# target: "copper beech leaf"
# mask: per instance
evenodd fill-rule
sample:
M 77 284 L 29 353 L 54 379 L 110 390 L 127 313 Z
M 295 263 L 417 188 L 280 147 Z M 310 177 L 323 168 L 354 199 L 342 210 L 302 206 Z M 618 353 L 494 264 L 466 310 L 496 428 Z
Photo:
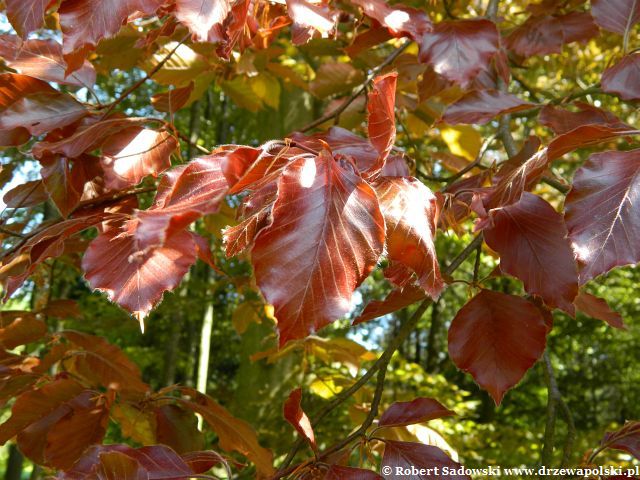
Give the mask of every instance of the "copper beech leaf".
M 640 21 L 640 3 L 635 0 L 592 0 L 591 5 L 591 13 L 597 24 L 605 30 L 623 35 Z
M 481 71 L 488 70 L 492 58 L 498 53 L 499 45 L 499 34 L 495 24 L 488 20 L 480 19 L 468 20 L 446 21 L 435 24 L 432 33 L 423 36 L 420 42 L 420 50 L 419 57 L 420 61 L 432 65 L 434 71 L 448 80 L 455 82 L 466 88 Z
M 442 118 L 443 121 L 450 125 L 461 124 L 483 124 L 488 122 L 497 116 L 524 110 L 531 108 L 534 104 L 525 101 L 512 94 L 496 90 L 473 90 L 463 96 L 447 108 Z
M 382 472 L 390 468 L 388 478 L 402 477 L 412 480 L 426 480 L 432 478 L 439 478 L 451 480 L 472 480 L 466 475 L 450 474 L 446 475 L 442 473 L 444 467 L 454 471 L 460 468 L 460 464 L 454 461 L 438 447 L 416 443 L 386 440 L 382 463 Z M 402 472 L 399 476 L 398 469 Z
M 81 458 L 69 470 L 59 473 L 56 479 L 61 480 L 83 480 L 89 478 L 99 478 L 103 480 L 186 480 L 196 476 L 200 478 L 214 478 L 207 475 L 200 475 L 210 470 L 214 465 L 226 462 L 220 455 L 212 451 L 206 451 L 194 452 L 181 456 L 165 445 L 156 445 L 143 447 L 135 449 L 126 445 L 96 445 L 86 450 Z
M 577 41 L 584 42 L 598 35 L 599 31 L 590 14 L 582 12 L 571 12 L 564 15 L 532 15 L 527 20 L 508 35 L 505 42 L 508 49 L 525 58 L 536 55 L 544 55 L 554 53 L 560 53 L 563 45 Z
M 361 7 L 366 15 L 379 23 L 388 29 L 391 34 L 395 36 L 408 36 L 416 42 L 420 42 L 423 36 L 432 31 L 433 25 L 428 15 L 424 11 L 399 4 L 389 5 L 385 0 L 353 0 L 353 3 Z
M 610 308 L 606 300 L 593 295 L 581 289 L 574 301 L 574 305 L 578 311 L 596 319 L 603 321 L 615 328 L 622 329 L 626 329 L 621 315 Z
M 89 246 L 82 260 L 82 266 L 87 280 L 92 288 L 105 292 L 110 300 L 116 303 L 134 315 L 140 322 L 161 299 L 165 291 L 173 290 L 196 260 L 197 248 L 192 233 L 182 230 L 164 241 L 161 245 L 148 249 L 141 249 L 132 231 L 133 222 L 123 229 L 114 228 L 101 233 Z
M 572 244 L 580 266 L 580 283 L 583 284 L 617 266 L 634 264 L 640 261 L 640 245 L 636 240 L 640 234 L 640 216 L 637 211 L 638 193 L 640 189 L 640 148 L 629 151 L 610 151 L 592 155 L 576 172 L 572 188 L 567 196 L 565 204 L 565 218 Z
M 287 13 L 293 22 L 292 28 L 292 40 L 295 45 L 300 45 L 306 43 L 316 35 L 326 38 L 335 31 L 339 14 L 339 12 L 330 9 L 327 4 L 320 2 L 310 2 L 306 0 L 286 0 Z
M 261 446 L 258 442 L 256 434 L 252 427 L 245 421 L 235 417 L 211 398 L 193 389 L 184 387 L 180 391 L 192 399 L 190 400 L 181 399 L 182 405 L 201 415 L 206 423 L 216 432 L 220 446 L 224 451 L 236 451 L 254 463 L 260 475 L 270 476 L 274 471 L 272 464 L 273 460 L 272 453 Z
M 25 75 L 48 81 L 75 86 L 91 87 L 96 81 L 96 72 L 92 65 L 87 61 L 76 71 L 67 76 L 65 72 L 67 67 L 62 55 L 62 46 L 54 40 L 47 40 L 33 39 L 22 42 L 18 37 L 11 35 L 0 35 L 0 55 L 10 67 Z
M 496 210 L 491 213 L 491 226 L 484 229 L 484 237 L 488 246 L 500 254 L 500 266 L 503 271 L 523 281 L 525 289 L 528 293 L 540 296 L 549 307 L 559 308 L 573 316 L 575 312 L 573 302 L 578 292 L 578 278 L 577 269 L 563 217 L 548 203 L 538 196 L 525 192 L 518 202 Z
M 621 428 L 613 432 L 607 432 L 602 440 L 601 445 L 607 448 L 625 451 L 637 459 L 640 459 L 640 422 L 634 421 L 629 421 Z
M 355 325 L 369 321 L 374 319 L 397 311 L 425 298 L 425 294 L 424 290 L 416 285 L 410 284 L 401 288 L 395 289 L 389 293 L 384 300 L 375 300 L 368 303 L 360 315 L 354 320 L 353 324 Z
M 252 250 L 252 261 L 258 286 L 268 302 L 275 307 L 281 346 L 290 340 L 304 337 L 318 330 L 349 312 L 353 292 L 372 270 L 383 250 L 384 236 L 384 222 L 374 190 L 358 176 L 352 165 L 343 160 L 338 161 L 325 149 L 317 157 L 305 156 L 291 162 L 285 169 L 278 182 L 278 197 L 273 208 L 273 223 L 259 234 Z
M 60 24 L 63 34 L 63 54 L 68 55 L 83 49 L 95 47 L 101 39 L 112 37 L 116 35 L 129 16 L 137 12 L 149 15 L 153 14 L 162 4 L 164 0 L 64 0 L 58 9 Z
M 101 165 L 104 171 L 105 184 L 107 188 L 116 190 L 139 184 L 146 175 L 152 175 L 156 177 L 171 166 L 170 157 L 177 147 L 177 142 L 174 136 L 165 131 L 157 131 L 140 127 L 133 127 L 114 134 L 106 139 L 102 149 Z
M 119 391 L 126 396 L 142 396 L 149 391 L 149 386 L 142 381 L 140 371 L 136 364 L 129 359 L 120 348 L 109 343 L 103 338 L 71 330 L 67 330 L 59 334 L 71 343 L 75 353 L 65 363 L 68 370 L 92 385 Z
M 441 276 L 435 249 L 434 240 L 437 226 L 438 208 L 435 195 L 422 183 L 412 177 L 385 177 L 376 182 L 374 187 L 378 196 L 386 227 L 386 250 L 388 258 L 409 268 L 416 273 L 419 284 L 430 297 L 437 299 L 445 285 Z
M 540 111 L 538 118 L 539 123 L 551 129 L 557 134 L 563 134 L 584 125 L 599 124 L 617 127 L 632 129 L 632 127 L 625 124 L 612 113 L 584 102 L 576 102 L 575 105 L 580 109 L 577 112 L 571 111 L 551 105 L 545 105 Z
M 500 404 L 506 391 L 515 386 L 542 355 L 546 344 L 546 328 L 545 321 L 539 309 L 532 303 L 522 298 L 489 290 L 482 290 L 458 311 L 450 326 L 448 336 L 448 346 L 450 357 L 458 368 L 471 374 L 476 382 L 491 395 L 497 405 Z
M 25 40 L 29 33 L 39 29 L 44 24 L 46 8 L 55 1 L 52 0 L 5 0 L 7 18 L 17 33 Z
M 366 172 L 375 176 L 382 168 L 394 144 L 396 135 L 395 116 L 395 99 L 397 79 L 397 73 L 394 72 L 389 74 L 376 77 L 373 82 L 373 86 L 368 98 L 367 108 L 368 114 L 368 131 L 369 141 L 378 153 L 378 158 L 375 164 Z
M 441 404 L 435 399 L 421 397 L 408 402 L 396 402 L 386 409 L 380 418 L 378 425 L 384 427 L 406 426 L 448 416 L 455 415 L 453 411 L 449 410 Z
M 351 467 L 336 465 L 331 465 L 326 472 L 324 476 L 324 480 L 383 480 L 384 477 L 381 476 L 374 471 Z
M 624 57 L 617 63 L 605 71 L 602 76 L 601 81 L 603 91 L 610 93 L 617 94 L 624 100 L 636 100 L 640 99 L 640 83 L 638 80 L 638 73 L 640 70 L 640 52 L 634 52 Z
M 10 350 L 20 345 L 24 345 L 39 340 L 45 336 L 47 332 L 47 326 L 37 315 L 32 312 L 20 312 L 4 311 L 0 313 L 0 347 Z
M 175 113 L 184 106 L 189 100 L 194 89 L 194 82 L 191 82 L 185 87 L 174 88 L 165 92 L 154 94 L 151 98 L 151 103 L 157 111 Z
M 179 21 L 189 28 L 195 41 L 208 42 L 219 42 L 225 39 L 225 33 L 222 25 L 231 8 L 231 0 L 176 0 L 176 9 L 174 15 Z
M 290 394 L 285 402 L 283 410 L 284 418 L 294 427 L 301 437 L 305 438 L 314 449 L 317 449 L 314 433 L 310 421 L 308 417 L 301 407 L 301 402 L 302 392 L 301 388 L 295 388 Z

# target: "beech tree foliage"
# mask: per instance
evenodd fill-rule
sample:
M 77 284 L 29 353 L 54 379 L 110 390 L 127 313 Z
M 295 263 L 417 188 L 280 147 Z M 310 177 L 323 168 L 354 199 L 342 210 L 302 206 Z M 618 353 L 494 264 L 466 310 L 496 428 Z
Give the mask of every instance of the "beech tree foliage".
M 550 462 L 557 411 L 569 429 L 573 423 L 556 385 L 547 339 L 554 328 L 554 311 L 593 317 L 616 329 L 626 328 L 621 316 L 589 288 L 607 284 L 607 272 L 640 262 L 640 158 L 637 102 L 640 98 L 639 2 L 631 0 L 385 2 L 376 0 L 4 0 L 6 32 L 0 35 L 0 144 L 7 159 L 0 172 L 5 187 L 0 275 L 5 301 L 39 287 L 30 309 L 3 311 L 0 320 L 0 405 L 11 407 L 0 426 L 0 445 L 15 440 L 20 453 L 58 479 L 179 479 L 219 477 L 373 479 L 386 467 L 460 468 L 466 452 L 452 452 L 443 441 L 400 437 L 408 426 L 456 416 L 456 405 L 425 396 L 389 404 L 382 401 L 388 366 L 402 343 L 414 333 L 423 314 L 456 283 L 468 283 L 464 304 L 448 322 L 448 357 L 499 405 L 539 361 L 548 377 L 548 423 L 541 463 Z M 274 452 L 261 441 L 259 425 L 236 416 L 205 391 L 171 383 L 156 389 L 143 379 L 140 368 L 121 348 L 89 333 L 64 328 L 62 319 L 79 316 L 75 302 L 50 292 L 56 263 L 78 268 L 87 285 L 136 318 L 143 332 L 155 327 L 148 316 L 200 261 L 221 277 L 230 276 L 223 257 L 249 260 L 256 296 L 233 321 L 241 334 L 259 311 L 267 312 L 278 343 L 261 357 L 275 358 L 296 347 L 341 361 L 355 350 L 322 338 L 328 326 L 350 316 L 355 326 L 412 307 L 382 353 L 369 358 L 369 368 L 350 384 L 340 386 L 315 416 L 304 412 L 304 384 L 276 402 L 290 429 L 291 445 Z M 283 122 L 282 137 L 244 145 L 224 140 L 243 125 L 223 122 L 216 144 L 204 144 L 193 121 L 187 130 L 176 120 L 215 88 L 230 102 L 267 122 Z M 546 93 L 524 74 L 535 61 L 588 48 L 598 50 L 598 71 L 546 71 L 562 88 Z M 376 383 L 353 429 L 330 441 L 323 437 L 322 423 L 332 411 L 358 394 L 372 377 Z M 616 448 L 639 459 L 640 423 L 629 421 L 603 438 L 583 460 L 593 466 L 602 451 Z M 386 297 L 373 300 L 353 316 L 363 284 L 376 275 L 392 286 Z M 309 121 L 296 122 L 296 106 L 283 100 L 293 92 L 312 106 Z M 440 247 L 439 239 L 457 237 L 469 242 L 454 252 Z M 128 444 L 107 443 L 109 426 L 116 424 Z M 456 279 L 456 271 L 475 255 L 470 279 Z M 483 255 L 500 261 L 484 278 L 480 275 Z M 29 179 L 19 168 L 36 164 L 40 175 Z M 201 423 L 215 433 L 205 443 Z M 442 478 L 471 478 L 462 471 Z M 516 278 L 518 288 L 502 288 Z

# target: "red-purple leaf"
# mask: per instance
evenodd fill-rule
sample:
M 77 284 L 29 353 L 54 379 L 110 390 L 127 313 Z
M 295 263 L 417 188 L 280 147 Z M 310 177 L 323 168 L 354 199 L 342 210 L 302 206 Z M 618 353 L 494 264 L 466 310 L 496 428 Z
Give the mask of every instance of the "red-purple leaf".
M 484 237 L 488 246 L 500 254 L 500 266 L 503 271 L 522 280 L 526 291 L 531 294 L 539 295 L 549 307 L 560 308 L 573 316 L 575 312 L 573 302 L 578 292 L 578 278 L 577 269 L 567 232 L 562 215 L 556 212 L 554 208 L 538 196 L 525 192 L 519 202 L 491 212 L 492 227 L 484 229 Z
M 66 126 L 87 115 L 86 108 L 69 95 L 57 92 L 49 93 L 33 93 L 23 97 L 4 110 L 0 118 L 0 130 L 12 130 L 18 128 L 24 128 L 32 135 L 40 135 L 54 129 Z
M 622 136 L 639 134 L 640 130 L 630 129 L 624 126 L 606 125 L 585 125 L 560 135 L 551 141 L 547 148 L 547 155 L 550 162 L 576 149 L 594 145 Z
M 377 300 L 369 302 L 361 314 L 354 320 L 353 325 L 357 325 L 394 312 L 425 298 L 425 293 L 423 289 L 415 285 L 409 284 L 402 288 L 393 290 L 384 300 Z
M 607 432 L 601 443 L 602 445 L 612 449 L 621 450 L 633 455 L 636 459 L 640 459 L 640 422 L 634 421 L 629 421 L 622 427 L 616 431 L 612 432 Z
M 324 480 L 383 480 L 383 478 L 374 471 L 357 468 L 341 466 L 339 465 L 332 465 L 327 471 L 324 477 Z
M 130 15 L 139 12 L 150 16 L 163 4 L 163 0 L 64 0 L 58 10 L 63 37 L 63 52 L 66 56 L 82 49 L 95 47 L 101 39 L 115 36 Z M 77 70 L 72 67 L 70 71 Z
M 575 112 L 556 107 L 552 105 L 546 105 L 541 109 L 538 119 L 539 123 L 550 128 L 557 134 L 563 134 L 581 126 L 587 125 L 598 124 L 631 129 L 633 128 L 625 124 L 612 113 L 583 102 L 576 102 L 575 104 L 580 110 Z
M 44 23 L 47 6 L 55 2 L 52 0 L 6 0 L 6 12 L 8 20 L 19 35 L 25 40 L 29 33 L 39 29 Z
M 603 73 L 601 81 L 603 91 L 620 95 L 623 100 L 636 100 L 640 99 L 640 82 L 638 78 L 640 70 L 640 52 L 634 52 L 624 57 L 616 64 L 608 69 Z
M 150 175 L 156 177 L 171 166 L 170 157 L 176 148 L 177 142 L 174 136 L 165 131 L 158 131 L 137 127 L 131 127 L 107 138 L 103 144 L 101 162 L 104 171 L 105 185 L 108 189 L 120 189 L 139 184 L 145 176 Z
M 494 23 L 488 20 L 472 20 L 447 21 L 436 24 L 432 33 L 423 36 L 420 46 L 419 58 L 421 62 L 428 63 L 432 65 L 435 72 L 440 74 L 447 79 L 460 84 L 463 88 L 467 87 L 480 71 L 488 69 L 492 59 L 499 49 L 499 33 Z
M 161 246 L 145 250 L 141 249 L 135 237 L 129 229 L 133 226 L 132 222 L 126 229 L 112 229 L 102 233 L 90 244 L 83 258 L 82 264 L 86 277 L 92 288 L 106 292 L 109 299 L 132 313 L 140 322 L 161 299 L 165 291 L 174 290 L 196 259 L 196 246 L 190 232 L 183 230 L 166 239 Z
M 0 54 L 8 65 L 22 74 L 48 81 L 76 86 L 83 86 L 90 87 L 95 83 L 96 73 L 92 65 L 88 61 L 77 71 L 66 76 L 66 64 L 62 56 L 62 46 L 54 40 L 45 40 L 33 39 L 23 42 L 18 37 L 10 35 L 0 35 Z
M 283 413 L 285 418 L 296 430 L 301 437 L 305 438 L 314 449 L 317 449 L 314 433 L 310 421 L 308 417 L 301 407 L 301 402 L 302 392 L 301 388 L 296 388 L 291 392 L 284 405 Z
M 385 427 L 404 426 L 413 424 L 426 422 L 430 420 L 447 416 L 456 415 L 453 411 L 449 410 L 436 400 L 431 398 L 417 398 L 409 402 L 395 402 L 381 415 L 378 426 Z
M 423 36 L 431 32 L 433 27 L 430 18 L 424 11 L 399 4 L 389 5 L 383 0 L 353 0 L 354 3 L 362 8 L 365 14 L 385 27 L 395 36 L 408 36 L 416 42 L 420 42 Z
M 610 308 L 606 300 L 595 296 L 581 290 L 573 302 L 577 310 L 589 316 L 603 321 L 615 328 L 622 329 L 626 329 L 621 315 Z
M 287 13 L 293 22 L 292 29 L 292 36 L 294 45 L 300 45 L 306 43 L 317 34 L 324 38 L 332 34 L 335 30 L 339 14 L 339 12 L 331 10 L 325 2 L 310 2 L 307 0 L 287 0 Z
M 210 42 L 214 43 L 224 40 L 225 34 L 222 24 L 230 11 L 232 3 L 228 0 L 176 0 L 176 6 L 175 15 L 178 20 L 188 27 L 195 41 Z M 154 0 L 150 3 L 157 3 L 159 0 Z
M 616 33 L 623 35 L 633 27 L 636 23 L 640 22 L 640 3 L 635 0 L 591 0 L 591 13 L 597 24 L 604 29 Z
M 640 187 L 640 149 L 623 152 L 610 151 L 592 155 L 576 172 L 572 188 L 567 197 L 565 203 L 566 221 L 573 247 L 580 265 L 580 283 L 582 284 L 618 266 L 640 262 L 640 245 L 636 240 L 640 235 L 640 217 L 637 210 L 637 192 Z
M 429 296 L 436 300 L 445 286 L 441 276 L 435 249 L 434 240 L 437 227 L 438 208 L 435 195 L 419 181 L 410 177 L 386 177 L 381 179 L 374 185 L 385 221 L 386 229 L 386 251 L 389 259 L 402 264 L 414 271 L 417 275 L 419 284 Z
M 317 158 L 308 156 L 297 159 L 287 166 L 278 183 L 278 196 L 273 209 L 273 223 L 258 236 L 252 251 L 252 261 L 258 285 L 268 302 L 274 305 L 281 345 L 292 339 L 302 338 L 341 317 L 350 310 L 352 293 L 373 269 L 383 249 L 384 237 L 384 222 L 375 193 L 345 161 L 337 161 L 324 149 Z
M 85 184 L 89 179 L 83 174 L 87 171 L 74 163 L 73 170 L 69 161 L 66 157 L 53 156 L 51 157 L 46 157 L 40 160 L 42 166 L 41 171 L 42 181 L 47 192 L 61 214 L 65 219 L 70 214 L 79 203 L 83 193 Z M 77 162 L 89 162 L 93 160 L 88 155 L 86 158 L 78 159 Z
M 496 90 L 474 90 L 466 94 L 448 107 L 443 116 L 442 120 L 449 124 L 483 124 L 488 122 L 497 116 L 531 108 L 534 104 L 523 100 L 512 94 Z
M 440 449 L 434 446 L 414 443 L 386 440 L 382 463 L 382 472 L 390 471 L 388 478 L 405 478 L 409 480 L 426 480 L 432 478 L 437 478 L 451 480 L 472 480 L 468 475 L 448 474 L 443 474 L 443 467 L 455 472 L 462 467 L 459 463 L 455 462 Z
M 395 116 L 395 95 L 397 80 L 397 74 L 396 72 L 376 77 L 373 82 L 373 87 L 368 97 L 367 109 L 368 113 L 368 133 L 370 142 L 378 152 L 378 158 L 376 162 L 367 172 L 370 175 L 377 175 L 382 168 L 394 144 L 396 135 Z
M 586 41 L 598 35 L 599 31 L 592 18 L 588 13 L 578 12 L 572 12 L 565 15 L 551 15 L 531 16 L 508 36 L 505 43 L 508 49 L 520 56 L 526 58 L 536 55 L 544 55 L 554 53 L 560 53 L 564 44 L 579 41 Z
M 256 213 L 250 216 L 235 226 L 226 228 L 223 232 L 223 236 L 226 256 L 230 257 L 238 255 L 253 246 L 255 239 L 260 232 L 271 224 L 273 203 L 269 203 Z
M 487 290 L 483 290 L 460 309 L 449 327 L 449 354 L 457 367 L 471 374 L 477 383 L 491 395 L 498 406 L 500 404 L 506 391 L 515 386 L 542 355 L 545 347 L 547 330 L 543 316 L 536 306 L 522 298 Z
M 182 457 L 170 448 L 164 445 L 155 445 L 135 449 L 125 445 L 97 445 L 88 449 L 70 470 L 58 474 L 57 480 L 83 480 L 94 477 L 107 480 L 186 480 L 205 472 L 204 467 L 214 465 L 213 458 L 222 459 L 220 455 L 215 452 L 193 452 Z M 209 478 L 207 475 L 201 478 Z

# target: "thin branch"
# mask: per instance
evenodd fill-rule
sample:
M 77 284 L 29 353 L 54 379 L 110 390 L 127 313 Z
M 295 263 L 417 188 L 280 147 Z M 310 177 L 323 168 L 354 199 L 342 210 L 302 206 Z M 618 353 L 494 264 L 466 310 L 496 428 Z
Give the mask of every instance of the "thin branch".
M 7 228 L 0 226 L 0 233 L 3 233 L 7 235 L 20 238 L 24 238 L 24 236 L 22 233 L 16 232 Z
M 180 139 L 181 139 L 201 152 L 201 153 L 208 154 L 211 152 L 204 147 L 194 142 L 188 137 L 182 133 L 176 130 Z
M 136 82 L 127 89 L 115 100 L 109 104 L 100 106 L 99 108 L 106 108 L 106 110 L 102 117 L 102 119 L 106 118 L 113 110 L 118 105 L 143 84 L 154 76 L 170 59 L 181 45 L 189 38 L 190 34 L 186 34 L 178 43 L 160 62 L 143 77 Z
M 479 166 L 487 150 L 490 145 L 495 139 L 497 135 L 493 135 L 486 139 L 474 161 L 469 164 L 455 174 L 441 180 L 448 182 L 446 183 L 451 183 L 461 177 L 468 172 L 474 168 Z
M 403 326 L 379 358 L 359 380 L 347 389 L 342 391 L 328 404 L 323 407 L 314 418 L 311 423 L 315 426 L 332 411 L 361 389 L 376 372 L 385 371 L 384 375 L 378 373 L 378 382 L 381 378 L 383 384 L 386 368 L 393 354 L 411 332 L 432 301 L 429 297 L 422 302 L 409 320 Z M 483 241 L 482 234 L 479 234 L 452 261 L 442 272 L 449 277 Z M 274 480 L 286 476 L 299 466 L 289 467 L 293 459 L 305 442 L 303 438 L 299 437 L 292 447 L 276 473 L 272 478 Z M 349 436 L 349 442 L 361 434 L 372 423 L 368 424 L 361 433 L 362 426 L 355 432 Z M 377 412 L 368 416 L 364 423 L 369 421 L 371 415 L 371 423 Z M 377 406 L 375 396 L 372 405 L 372 411 Z M 332 451 L 336 451 L 335 447 L 331 447 Z M 321 456 L 326 456 L 326 450 Z
M 341 113 L 345 111 L 347 107 L 363 93 L 365 92 L 367 87 L 379 73 L 379 72 L 392 63 L 412 42 L 408 40 L 397 48 L 380 64 L 372 70 L 370 74 L 362 84 L 357 89 L 354 93 L 350 96 L 339 106 L 334 110 L 301 128 L 299 131 L 303 133 L 313 129 L 329 120 L 339 117 Z

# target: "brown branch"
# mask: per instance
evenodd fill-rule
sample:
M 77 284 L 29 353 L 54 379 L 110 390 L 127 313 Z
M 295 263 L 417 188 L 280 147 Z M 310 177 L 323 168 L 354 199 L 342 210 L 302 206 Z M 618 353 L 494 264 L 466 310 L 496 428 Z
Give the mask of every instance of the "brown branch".
M 170 59 L 181 45 L 189 38 L 190 34 L 186 34 L 178 43 L 164 58 L 143 77 L 136 82 L 127 89 L 115 100 L 109 104 L 99 106 L 99 108 L 107 108 L 101 119 L 106 118 L 112 111 L 118 105 L 143 84 L 154 76 Z
M 557 413 L 557 401 L 560 395 L 555 378 L 549 355 L 546 349 L 543 354 L 543 364 L 545 381 L 547 385 L 547 408 L 546 421 L 541 454 L 541 465 L 550 467 L 552 462 L 555 437 L 555 429 Z
M 336 446 L 330 447 L 321 454 L 320 459 L 331 453 L 338 450 L 363 434 L 370 425 L 377 414 L 377 410 L 380 400 L 378 390 L 383 388 L 387 365 L 395 352 L 409 335 L 432 301 L 429 297 L 423 300 L 409 320 L 403 324 L 398 333 L 378 359 L 360 379 L 349 388 L 340 392 L 332 401 L 320 410 L 311 422 L 314 427 L 333 410 L 344 402 L 364 386 L 373 375 L 378 371 L 378 376 L 376 384 L 376 393 L 372 402 L 372 408 L 367 418 L 359 428 Z M 479 234 L 452 261 L 442 272 L 449 277 L 483 241 L 482 234 Z M 275 480 L 284 477 L 296 469 L 300 465 L 289 466 L 297 453 L 306 441 L 302 438 L 298 438 L 283 461 L 277 473 L 271 478 Z
M 16 232 L 7 228 L 0 226 L 0 233 L 3 233 L 7 235 L 20 238 L 24 238 L 24 236 L 22 233 Z
M 379 73 L 383 69 L 390 64 L 411 44 L 411 40 L 408 40 L 393 51 L 383 62 L 373 69 L 369 76 L 366 79 L 357 89 L 354 93 L 350 96 L 338 107 L 336 109 L 301 128 L 299 131 L 303 133 L 313 129 L 329 120 L 339 117 L 342 112 L 363 93 L 365 92 L 367 87 Z
M 484 16 L 493 21 L 495 21 L 497 18 L 498 9 L 499 5 L 499 0 L 489 0 L 489 2 Z

